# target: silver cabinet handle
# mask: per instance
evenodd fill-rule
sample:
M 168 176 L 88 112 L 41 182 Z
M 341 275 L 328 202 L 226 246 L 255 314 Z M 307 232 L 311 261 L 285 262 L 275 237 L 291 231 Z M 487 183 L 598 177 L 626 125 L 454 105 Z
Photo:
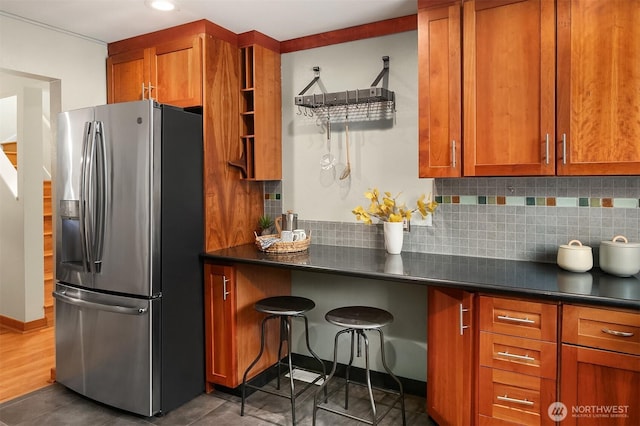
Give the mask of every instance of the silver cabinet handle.
M 508 352 L 503 352 L 499 351 L 497 354 L 501 356 L 530 361 L 535 361 L 535 358 L 525 355 L 512 354 Z
M 522 400 L 522 399 L 511 398 L 507 396 L 508 395 L 502 396 L 498 395 L 497 398 L 498 400 L 508 402 L 517 403 L 523 405 L 529 406 L 533 406 L 534 402 L 526 399 Z
M 225 278 L 227 277 L 223 275 L 223 300 L 225 301 L 227 300 L 227 296 L 231 293 L 228 291 L 227 290 L 227 284 L 229 281 L 229 279 Z
M 152 90 L 156 87 L 152 86 L 151 81 L 149 81 L 148 90 L 148 99 L 153 101 Z
M 461 337 L 464 333 L 464 329 L 466 329 L 470 327 L 468 325 L 464 325 L 463 318 L 463 314 L 464 312 L 468 312 L 469 310 L 464 308 L 462 304 L 459 304 L 459 319 L 460 333 Z
M 508 321 L 512 322 L 523 323 L 532 324 L 536 322 L 527 318 L 521 318 L 511 317 L 507 315 L 499 315 L 496 317 L 500 320 Z
M 456 141 L 454 140 L 452 140 L 452 167 L 455 168 L 456 168 Z
M 562 138 L 562 150 L 563 156 L 562 160 L 563 164 L 566 164 L 566 133 L 563 133 Z
M 549 135 L 550 134 L 546 133 L 545 140 L 545 162 L 548 166 L 549 162 Z
M 635 334 L 632 332 L 625 332 L 613 330 L 611 330 L 607 328 L 603 328 L 601 331 L 604 333 L 619 337 L 631 337 Z

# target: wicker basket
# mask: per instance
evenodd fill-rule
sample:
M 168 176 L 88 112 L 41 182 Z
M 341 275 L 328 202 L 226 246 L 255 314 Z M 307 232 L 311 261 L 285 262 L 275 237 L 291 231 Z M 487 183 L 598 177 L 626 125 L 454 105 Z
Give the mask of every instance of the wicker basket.
M 261 238 L 275 238 L 280 236 L 277 234 L 273 234 L 261 236 L 257 236 L 255 243 L 257 248 L 261 251 L 269 253 L 292 253 L 299 252 L 307 250 L 311 242 L 311 238 L 310 233 L 305 240 L 290 242 L 284 242 L 280 241 L 273 244 L 265 249 L 262 249 L 260 244 L 258 240 Z

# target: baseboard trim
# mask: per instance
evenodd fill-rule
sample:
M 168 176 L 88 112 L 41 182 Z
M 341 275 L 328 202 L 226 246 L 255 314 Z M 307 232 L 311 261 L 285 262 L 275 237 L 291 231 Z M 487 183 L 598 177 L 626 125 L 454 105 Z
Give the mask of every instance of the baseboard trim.
M 23 322 L 15 319 L 0 315 L 0 327 L 8 329 L 20 333 L 27 333 L 48 327 L 48 322 L 46 317 L 31 321 L 27 322 Z
M 426 397 L 426 382 L 402 377 L 398 377 L 403 387 L 405 393 L 417 396 Z M 319 372 L 319 366 L 317 361 L 313 357 L 294 353 L 292 356 L 292 363 L 296 366 L 312 371 Z M 397 384 L 388 374 L 375 371 L 371 371 L 371 381 L 373 386 L 378 387 L 392 389 L 397 388 Z M 277 367 L 274 365 L 253 378 L 250 383 L 257 386 L 263 386 L 272 380 L 277 377 Z M 352 366 L 350 374 L 351 380 L 363 383 L 365 383 L 365 378 L 366 370 L 362 368 Z M 214 389 L 237 396 L 241 396 L 242 385 L 232 389 L 216 385 Z M 345 378 L 346 364 L 339 363 L 337 367 L 335 376 Z M 332 361 L 322 360 L 325 365 L 326 373 L 330 373 L 333 363 Z M 247 389 L 247 395 L 253 393 L 254 389 Z M 282 367 L 281 373 L 285 373 L 286 368 Z M 285 357 L 282 361 L 286 361 Z

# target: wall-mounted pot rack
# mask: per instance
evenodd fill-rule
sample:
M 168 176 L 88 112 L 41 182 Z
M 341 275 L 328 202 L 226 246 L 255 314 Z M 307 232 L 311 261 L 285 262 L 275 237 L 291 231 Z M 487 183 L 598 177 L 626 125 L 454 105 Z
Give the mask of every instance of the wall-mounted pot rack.
M 304 95 L 308 90 L 320 80 L 320 67 L 316 66 L 313 69 L 315 74 L 313 80 L 293 99 L 298 108 L 298 115 L 338 118 L 348 116 L 350 120 L 381 118 L 385 118 L 390 114 L 395 113 L 395 93 L 386 88 L 389 70 L 389 56 L 382 56 L 383 68 L 369 88 L 327 93 Z M 383 87 L 377 87 L 381 80 Z

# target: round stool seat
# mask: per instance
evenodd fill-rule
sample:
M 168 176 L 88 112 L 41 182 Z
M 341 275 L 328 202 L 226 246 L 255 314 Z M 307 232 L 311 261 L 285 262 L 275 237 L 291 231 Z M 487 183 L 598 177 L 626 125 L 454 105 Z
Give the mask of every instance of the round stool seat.
M 315 307 L 315 303 L 311 300 L 307 298 L 295 296 L 276 296 L 259 300 L 255 305 L 255 309 L 260 312 L 273 315 L 298 315 L 308 311 Z
M 348 306 L 330 310 L 325 316 L 326 320 L 331 323 L 343 327 L 357 329 L 373 329 L 380 328 L 393 322 L 394 318 L 392 314 L 385 310 L 373 307 L 363 306 Z

